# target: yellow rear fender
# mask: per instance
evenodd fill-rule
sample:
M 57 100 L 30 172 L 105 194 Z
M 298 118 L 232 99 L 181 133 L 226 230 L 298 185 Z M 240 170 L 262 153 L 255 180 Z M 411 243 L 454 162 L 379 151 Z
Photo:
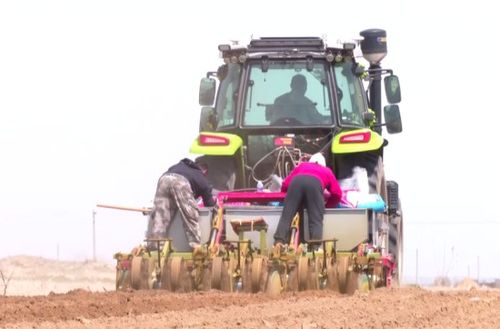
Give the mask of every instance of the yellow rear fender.
M 190 148 L 190 153 L 196 154 L 229 156 L 234 155 L 237 150 L 242 146 L 243 142 L 242 138 L 237 135 L 227 133 L 211 132 L 200 132 L 199 136 L 194 140 Z
M 363 152 L 376 150 L 381 148 L 384 144 L 384 138 L 380 135 L 373 131 L 367 128 L 358 129 L 342 132 L 336 135 L 333 141 L 331 151 L 335 154 L 342 154 Z

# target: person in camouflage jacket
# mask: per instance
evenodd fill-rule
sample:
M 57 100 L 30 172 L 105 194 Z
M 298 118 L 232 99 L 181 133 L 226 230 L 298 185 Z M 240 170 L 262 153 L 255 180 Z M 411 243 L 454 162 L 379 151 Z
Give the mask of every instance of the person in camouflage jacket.
M 196 199 L 200 197 L 203 199 L 203 204 L 207 207 L 214 206 L 215 202 L 212 196 L 212 188 L 206 177 L 208 168 L 206 164 L 200 161 L 196 163 L 189 159 L 184 158 L 161 175 L 158 181 L 154 201 L 154 206 L 150 215 L 146 238 L 166 238 L 167 231 L 171 222 L 175 215 L 176 211 L 179 211 L 183 220 L 183 225 L 186 231 L 186 236 L 190 246 L 194 249 L 200 245 L 201 241 L 201 235 L 199 223 L 199 212 Z M 155 243 L 148 243 L 149 247 L 156 248 Z

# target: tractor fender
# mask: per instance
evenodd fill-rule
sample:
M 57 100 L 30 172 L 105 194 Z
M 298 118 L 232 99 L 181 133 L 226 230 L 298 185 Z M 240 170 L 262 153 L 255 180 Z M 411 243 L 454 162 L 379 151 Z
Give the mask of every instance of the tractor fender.
M 331 150 L 333 154 L 342 154 L 364 152 L 377 150 L 386 145 L 387 145 L 387 141 L 383 137 L 377 133 L 367 128 L 359 129 L 345 131 L 341 132 L 335 136 L 332 143 Z
M 220 156 L 230 156 L 235 154 L 238 149 L 242 146 L 243 142 L 242 138 L 239 136 L 234 134 L 215 132 L 200 132 L 199 136 L 194 140 L 190 148 L 190 153 L 197 154 Z

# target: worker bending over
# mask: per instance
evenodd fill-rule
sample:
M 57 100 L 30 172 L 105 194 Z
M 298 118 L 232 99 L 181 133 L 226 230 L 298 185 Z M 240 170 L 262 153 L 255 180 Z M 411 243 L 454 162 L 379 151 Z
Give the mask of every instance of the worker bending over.
M 202 197 L 204 206 L 209 207 L 215 204 L 212 194 L 212 188 L 206 177 L 208 171 L 208 167 L 205 163 L 197 161 L 196 163 L 189 159 L 185 158 L 178 163 L 169 168 L 158 180 L 154 202 L 154 206 L 150 216 L 146 238 L 166 238 L 167 230 L 177 210 L 180 212 L 187 239 L 191 248 L 195 249 L 199 247 L 201 242 L 201 234 L 199 222 L 199 211 L 196 200 L 198 197 Z M 155 242 L 150 242 L 147 247 L 156 248 Z
M 325 199 L 324 195 L 329 195 L 326 201 L 327 207 L 334 207 L 339 203 L 342 193 L 339 185 L 331 169 L 326 166 L 324 155 L 317 153 L 310 158 L 309 162 L 301 162 L 284 180 L 281 188 L 282 192 L 286 192 L 283 209 L 276 231 L 274 235 L 275 245 L 279 248 L 290 240 L 290 228 L 293 218 L 298 210 L 307 209 L 308 215 L 308 226 L 311 240 L 322 240 L 323 218 L 325 211 Z

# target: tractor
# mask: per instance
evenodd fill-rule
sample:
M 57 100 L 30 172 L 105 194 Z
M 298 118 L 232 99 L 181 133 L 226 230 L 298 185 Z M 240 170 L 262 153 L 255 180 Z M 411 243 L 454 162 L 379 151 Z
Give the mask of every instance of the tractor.
M 208 179 L 218 192 L 216 208 L 202 210 L 201 222 L 204 250 L 193 253 L 187 246 L 178 214 L 169 229 L 167 242 L 162 241 L 163 249 L 154 251 L 138 249 L 129 254 L 117 254 L 117 288 L 166 288 L 171 290 L 216 289 L 235 291 L 280 293 L 286 291 L 330 288 L 346 293 L 359 289 L 367 289 L 398 284 L 402 277 L 403 245 L 403 218 L 397 182 L 386 180 L 384 169 L 384 151 L 388 143 L 382 133 L 394 134 L 403 131 L 398 103 L 401 99 L 399 79 L 391 70 L 380 67 L 387 52 L 386 32 L 377 28 L 361 31 L 359 39 L 331 44 L 321 37 L 263 37 L 253 39 L 243 45 L 235 41 L 217 46 L 223 62 L 216 70 L 207 72 L 200 82 L 199 94 L 200 112 L 199 134 L 190 146 L 190 152 L 202 158 L 208 165 Z M 307 211 L 298 212 L 291 226 L 292 237 L 284 250 L 274 250 L 272 237 L 281 213 L 284 194 L 280 190 L 280 182 L 302 161 L 317 152 L 322 153 L 338 180 L 348 188 L 356 170 L 361 167 L 366 173 L 368 192 L 382 199 L 383 207 L 359 206 L 326 208 L 322 241 L 310 241 L 307 226 Z M 385 92 L 386 105 L 382 108 L 382 88 Z

